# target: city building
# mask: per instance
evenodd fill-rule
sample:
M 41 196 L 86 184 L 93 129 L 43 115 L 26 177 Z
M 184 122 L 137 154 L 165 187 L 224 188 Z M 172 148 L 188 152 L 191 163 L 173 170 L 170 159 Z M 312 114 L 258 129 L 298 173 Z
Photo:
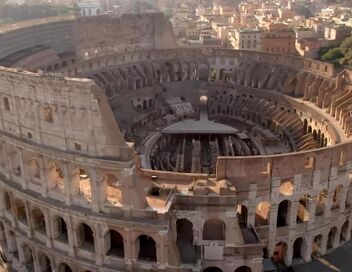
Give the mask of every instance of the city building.
M 342 43 L 346 38 L 350 37 L 352 33 L 351 30 L 352 28 L 344 25 L 337 25 L 339 26 L 335 26 L 325 27 L 324 38 L 329 41 L 331 41 L 332 44 L 336 46 Z
M 208 48 L 179 48 L 170 23 L 161 13 L 133 14 L 45 18 L 0 26 L 0 216 L 0 259 L 11 271 L 102 272 L 130 271 L 217 272 L 261 272 L 269 264 L 272 269 L 289 267 L 298 263 L 304 265 L 339 248 L 348 252 L 352 233 L 352 71 L 347 68 L 336 70 L 332 64 L 285 54 L 261 52 L 263 29 L 229 30 L 228 34 L 237 50 L 217 48 L 222 40 L 212 26 L 199 32 L 200 38 Z M 271 32 L 284 31 L 284 25 L 272 25 Z M 325 268 L 332 264 L 320 262 Z
M 80 14 L 83 16 L 93 16 L 100 15 L 102 11 L 102 9 L 101 2 L 97 0 L 84 0 L 78 2 L 78 6 L 80 10 Z
M 229 39 L 233 48 L 236 49 L 255 51 L 261 51 L 262 47 L 262 30 L 256 29 L 236 29 L 229 32 Z

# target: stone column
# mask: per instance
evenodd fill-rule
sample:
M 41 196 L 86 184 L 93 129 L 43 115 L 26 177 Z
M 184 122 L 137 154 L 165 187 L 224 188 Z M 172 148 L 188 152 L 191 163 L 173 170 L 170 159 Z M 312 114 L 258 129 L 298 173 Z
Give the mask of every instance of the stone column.
M 349 184 L 344 184 L 341 191 L 340 192 L 338 196 L 338 203 L 337 203 L 339 207 L 340 211 L 344 211 L 345 209 L 348 189 Z
M 76 228 L 74 227 L 74 223 L 71 218 L 66 218 L 67 227 L 68 239 L 69 252 L 68 253 L 70 257 L 74 257 L 76 256 L 77 238 Z
M 278 207 L 278 204 L 272 204 L 270 208 L 269 223 L 269 228 L 270 236 L 273 233 L 275 233 L 276 235 L 277 225 Z M 272 237 L 274 237 L 273 235 Z
M 32 251 L 33 263 L 34 267 L 34 271 L 40 271 L 40 265 L 38 257 L 35 251 L 33 249 Z
M 134 188 L 135 184 L 138 179 L 138 177 L 135 172 L 135 169 L 133 168 L 131 169 L 125 168 L 122 173 L 122 183 L 123 181 L 122 188 L 122 198 L 124 206 L 129 207 L 131 207 L 135 205 L 135 203 L 133 203 L 132 199 L 130 196 L 130 195 L 135 194 Z
M 333 202 L 334 191 L 330 192 L 329 191 L 327 197 L 325 201 L 324 214 L 324 219 L 327 220 L 330 218 L 331 214 L 331 210 Z
M 311 260 L 311 256 L 313 244 L 313 237 L 310 235 L 306 235 L 304 239 L 303 240 L 303 244 L 301 253 L 302 259 L 306 262 L 310 262 Z
M 338 228 L 334 236 L 333 244 L 333 248 L 337 248 L 339 245 L 340 237 L 340 233 L 341 233 L 339 229 Z
M 278 204 L 274 204 L 270 206 L 269 217 L 269 233 L 268 237 L 269 241 L 269 251 L 271 257 L 273 255 L 276 244 L 276 239 L 275 241 L 277 229 L 277 222 L 278 208 Z
M 96 169 L 91 169 L 93 170 L 89 171 L 90 177 L 91 190 L 91 194 L 92 208 L 94 212 L 100 212 L 100 202 L 99 187 L 100 181 L 97 180 L 97 178 Z
M 328 237 L 328 233 L 325 234 L 324 232 L 322 235 L 322 239 L 321 243 L 320 252 L 321 255 L 325 255 L 326 253 L 327 245 Z
M 309 200 L 308 201 L 309 204 L 308 205 L 309 218 L 308 225 L 308 229 L 310 230 L 316 227 L 315 226 L 314 224 L 315 222 L 316 204 L 316 201 L 314 196 L 313 199 Z
M 105 240 L 99 223 L 95 229 L 94 236 L 94 240 L 96 264 L 97 265 L 101 266 L 103 263 L 103 256 L 105 255 L 104 250 L 104 246 Z
M 247 209 L 248 209 L 247 227 L 254 226 L 255 224 L 256 206 L 257 184 L 251 184 L 249 187 L 249 200 Z
M 124 255 L 126 270 L 129 271 L 133 271 L 133 261 L 137 259 L 134 254 L 134 241 L 132 241 L 132 232 L 129 228 L 125 228 L 124 243 Z
M 294 229 L 296 227 L 297 221 L 297 214 L 299 202 L 295 200 L 296 201 L 291 201 L 291 204 L 289 209 L 288 220 L 288 224 L 290 227 L 290 229 Z
M 28 233 L 27 231 L 27 236 L 31 238 L 33 237 L 33 231 L 34 233 L 33 224 L 31 218 L 31 214 L 28 201 L 25 201 L 24 203 L 25 207 L 25 211 L 27 220 L 27 227 Z
M 43 211 L 43 215 L 45 220 L 46 236 L 46 246 L 50 248 L 52 248 L 53 244 L 53 239 L 51 223 L 49 212 L 47 209 L 44 209 Z
M 46 177 L 44 169 L 44 160 L 43 156 L 40 156 L 38 159 L 40 175 L 40 179 L 42 186 L 42 196 L 46 198 L 48 195 L 48 179 Z
M 292 262 L 293 254 L 293 243 L 291 242 L 289 243 L 287 243 L 287 249 L 286 253 L 284 257 L 284 262 L 286 266 L 291 266 Z
M 167 231 L 159 231 L 158 234 L 159 238 L 157 242 L 156 248 L 157 252 L 157 262 L 159 265 L 159 269 L 166 269 L 167 257 Z
M 348 229 L 347 227 L 346 241 L 349 241 L 352 237 L 351 238 L 352 225 L 352 221 L 351 221 L 352 219 L 352 215 L 351 215 L 348 217 L 347 218 L 349 222 Z
M 12 216 L 12 220 L 11 223 L 12 227 L 16 228 L 18 224 L 17 219 L 15 205 L 13 194 L 9 192 L 9 196 L 11 205 Z
M 2 170 L 3 174 L 5 175 L 7 179 L 10 179 L 10 164 L 9 160 L 7 144 L 3 143 L 2 145 L 3 149 L 2 147 L 2 153 L 1 155 L 3 156 L 5 164 L 5 169 Z
M 20 165 L 22 181 L 22 186 L 24 190 L 27 190 L 28 188 L 28 182 L 27 171 L 24 160 L 25 158 L 24 154 L 23 156 L 23 151 L 20 147 L 18 150 Z
M 63 176 L 64 182 L 65 200 L 65 204 L 69 206 L 71 205 L 72 201 L 72 188 L 70 180 L 71 177 L 68 165 L 65 161 L 63 164 Z

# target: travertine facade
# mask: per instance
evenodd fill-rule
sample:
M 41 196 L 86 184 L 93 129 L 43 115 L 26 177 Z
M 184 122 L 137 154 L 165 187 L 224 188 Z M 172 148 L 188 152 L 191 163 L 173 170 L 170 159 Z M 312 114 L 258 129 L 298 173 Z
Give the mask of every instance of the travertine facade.
M 130 16 L 140 26 L 139 20 L 154 21 L 152 27 L 161 31 L 153 34 L 154 46 L 126 47 L 125 52 L 114 51 L 111 46 L 120 35 L 112 36 L 104 52 L 104 45 L 99 49 L 100 55 L 79 55 L 95 47 L 94 37 L 88 42 L 77 39 L 70 53 L 55 51 L 60 59 L 40 67 L 38 74 L 15 68 L 0 68 L 0 195 L 0 245 L 10 267 L 17 271 L 196 271 L 261 272 L 263 257 L 271 257 L 276 262 L 288 265 L 297 260 L 310 261 L 313 253 L 325 254 L 351 238 L 351 182 L 350 178 L 352 157 L 350 104 L 352 75 L 350 71 L 336 72 L 331 65 L 297 57 L 243 51 L 219 50 L 205 54 L 198 50 L 171 48 L 174 44 L 167 26 L 159 26 L 160 15 Z M 113 18 L 85 18 L 91 25 L 100 20 L 107 22 Z M 0 48 L 0 57 L 15 53 Z M 143 30 L 130 28 L 131 37 Z M 19 28 L 12 31 L 13 36 L 23 31 Z

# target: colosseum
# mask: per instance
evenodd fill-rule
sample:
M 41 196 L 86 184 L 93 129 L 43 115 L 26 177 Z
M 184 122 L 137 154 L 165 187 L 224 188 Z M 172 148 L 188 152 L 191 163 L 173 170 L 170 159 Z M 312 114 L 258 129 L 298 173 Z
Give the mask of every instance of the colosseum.
M 304 58 L 255 52 L 219 49 L 211 50 L 177 47 L 171 25 L 160 13 L 138 15 L 110 15 L 84 18 L 64 17 L 27 21 L 0 28 L 0 204 L 0 241 L 2 254 L 10 271 L 73 272 L 157 271 L 262 272 L 263 260 L 270 259 L 280 266 L 304 263 L 330 252 L 350 240 L 352 225 L 352 142 L 352 70 L 335 70 L 332 65 Z

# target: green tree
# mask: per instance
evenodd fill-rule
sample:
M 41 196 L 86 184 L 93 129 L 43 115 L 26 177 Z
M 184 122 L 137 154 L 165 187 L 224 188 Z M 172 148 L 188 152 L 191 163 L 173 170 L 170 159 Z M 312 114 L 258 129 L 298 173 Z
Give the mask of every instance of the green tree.
M 341 51 L 346 57 L 352 55 L 352 37 L 347 38 L 343 43 L 342 43 L 340 47 Z
M 330 61 L 342 58 L 343 56 L 344 58 L 344 54 L 342 54 L 341 49 L 338 47 L 331 49 L 324 54 L 323 55 L 321 58 L 323 61 Z

